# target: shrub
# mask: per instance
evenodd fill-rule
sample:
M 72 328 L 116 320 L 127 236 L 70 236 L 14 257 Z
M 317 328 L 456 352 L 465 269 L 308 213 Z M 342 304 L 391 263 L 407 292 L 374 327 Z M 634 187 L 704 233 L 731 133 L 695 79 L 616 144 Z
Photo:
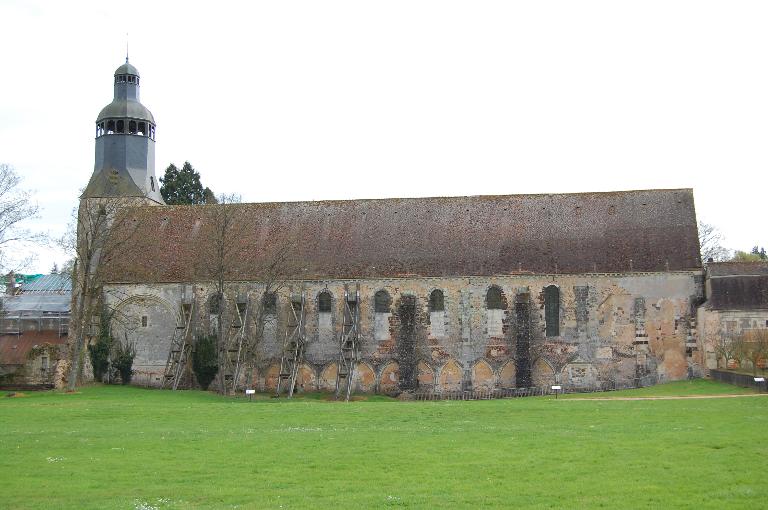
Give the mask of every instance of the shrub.
M 125 385 L 130 383 L 133 374 L 132 367 L 133 362 L 136 352 L 133 344 L 124 344 L 120 342 L 114 342 L 114 347 L 112 350 L 111 364 L 114 369 L 120 376 L 121 382 Z
M 216 338 L 213 336 L 205 336 L 197 340 L 192 356 L 193 360 L 193 370 L 198 382 L 203 390 L 207 390 L 209 386 L 215 377 L 218 371 L 218 360 L 216 344 Z
M 113 342 L 109 326 L 110 320 L 110 315 L 106 312 L 102 312 L 100 324 L 99 336 L 94 344 L 89 344 L 87 348 L 93 371 L 94 380 L 100 382 L 104 382 L 104 376 L 108 374 L 110 359 L 110 352 L 112 348 Z
M 93 371 L 94 381 L 103 382 L 104 377 L 107 373 L 109 365 L 109 354 L 111 346 L 111 341 L 103 338 L 99 337 L 95 343 L 87 346 L 89 356 Z

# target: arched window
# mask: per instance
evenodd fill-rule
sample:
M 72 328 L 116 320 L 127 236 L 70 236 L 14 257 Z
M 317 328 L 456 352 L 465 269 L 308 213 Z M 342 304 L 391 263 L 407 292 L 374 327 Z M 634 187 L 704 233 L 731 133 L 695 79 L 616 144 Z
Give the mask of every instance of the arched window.
M 262 300 L 264 314 L 269 315 L 276 315 L 277 311 L 277 297 L 276 293 L 272 292 L 266 292 L 263 296 Z
M 559 322 L 560 300 L 560 293 L 558 287 L 554 285 L 549 285 L 544 290 L 545 312 L 546 336 L 548 337 L 559 336 Z
M 144 122 L 140 122 L 138 125 L 138 134 L 143 135 L 141 136 L 146 136 L 147 132 L 146 131 L 146 123 Z
M 129 120 L 129 133 L 132 134 L 137 134 L 137 125 L 136 121 L 131 120 L 130 122 Z
M 486 299 L 486 305 L 487 309 L 505 309 L 506 307 L 504 303 L 503 294 L 502 290 L 498 286 L 493 286 L 488 289 Z
M 383 290 L 380 290 L 374 294 L 374 340 L 381 341 L 389 339 L 391 335 L 389 321 L 391 310 L 391 298 L 387 291 Z
M 108 134 L 113 134 L 115 131 L 115 124 L 113 120 L 109 120 L 107 123 L 107 129 L 106 127 L 107 133 Z
M 390 313 L 391 299 L 387 291 L 381 290 L 376 292 L 374 298 L 374 307 L 376 313 Z
M 117 129 L 116 130 L 117 133 L 123 133 L 124 131 L 124 121 L 122 120 L 118 120 L 116 124 Z
M 318 299 L 318 309 L 319 313 L 331 313 L 332 309 L 332 300 L 330 292 L 324 291 L 319 294 Z
M 446 336 L 445 319 L 444 292 L 439 289 L 435 289 L 430 293 L 429 300 L 430 324 L 429 332 L 431 337 L 436 338 L 442 338 Z
M 430 295 L 429 304 L 430 312 L 440 312 L 444 311 L 444 296 L 443 291 L 435 288 Z

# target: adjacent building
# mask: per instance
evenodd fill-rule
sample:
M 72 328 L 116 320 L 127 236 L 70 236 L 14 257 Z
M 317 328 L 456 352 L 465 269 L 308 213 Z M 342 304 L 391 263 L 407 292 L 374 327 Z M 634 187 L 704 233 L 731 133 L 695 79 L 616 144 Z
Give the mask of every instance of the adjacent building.
M 698 310 L 699 335 L 706 354 L 706 369 L 726 368 L 726 362 L 718 353 L 718 344 L 731 342 L 735 338 L 750 330 L 768 328 L 768 262 L 720 262 L 722 263 L 707 263 L 706 290 L 707 301 Z
M 53 387 L 61 382 L 66 361 L 71 297 L 71 281 L 68 275 L 55 274 L 45 275 L 16 287 L 12 273 L 8 280 L 6 295 L 1 298 L 2 306 L 0 313 L 0 387 L 21 387 L 40 388 Z

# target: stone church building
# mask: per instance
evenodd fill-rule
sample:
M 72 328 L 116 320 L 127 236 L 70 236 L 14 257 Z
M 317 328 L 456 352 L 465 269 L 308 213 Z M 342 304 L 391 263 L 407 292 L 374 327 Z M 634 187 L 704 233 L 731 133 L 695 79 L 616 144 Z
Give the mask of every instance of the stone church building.
M 349 358 L 355 358 L 350 377 L 352 391 L 394 393 L 405 390 L 439 392 L 461 390 L 548 386 L 557 383 L 574 388 L 653 383 L 702 375 L 704 362 L 696 326 L 696 309 L 705 297 L 692 189 L 672 189 L 593 193 L 420 198 L 186 206 L 164 205 L 154 169 L 155 120 L 139 101 L 139 71 L 126 61 L 114 74 L 114 100 L 96 118 L 96 168 L 81 200 L 126 199 L 128 223 L 136 228 L 136 251 L 114 259 L 105 270 L 104 299 L 127 320 L 113 325 L 116 337 L 136 343 L 135 381 L 162 386 L 180 345 L 214 329 L 221 311 L 212 300 L 220 280 L 239 339 L 255 335 L 252 371 L 234 374 L 242 386 L 273 391 L 286 371 L 286 347 L 294 353 L 292 371 L 297 391 L 334 390 Z M 223 211 L 231 219 L 226 258 L 212 260 Z

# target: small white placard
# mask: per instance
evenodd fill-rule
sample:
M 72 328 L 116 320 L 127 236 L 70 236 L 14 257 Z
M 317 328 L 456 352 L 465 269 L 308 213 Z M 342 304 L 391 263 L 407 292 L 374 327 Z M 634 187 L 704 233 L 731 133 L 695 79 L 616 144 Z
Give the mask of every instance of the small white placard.
M 765 378 L 763 377 L 754 377 L 754 381 L 757 382 L 765 382 Z
M 562 389 L 560 385 L 554 385 L 550 387 L 552 388 L 550 389 L 555 390 L 560 390 Z
M 246 395 L 250 395 L 255 394 L 255 389 L 246 389 L 245 392 Z

